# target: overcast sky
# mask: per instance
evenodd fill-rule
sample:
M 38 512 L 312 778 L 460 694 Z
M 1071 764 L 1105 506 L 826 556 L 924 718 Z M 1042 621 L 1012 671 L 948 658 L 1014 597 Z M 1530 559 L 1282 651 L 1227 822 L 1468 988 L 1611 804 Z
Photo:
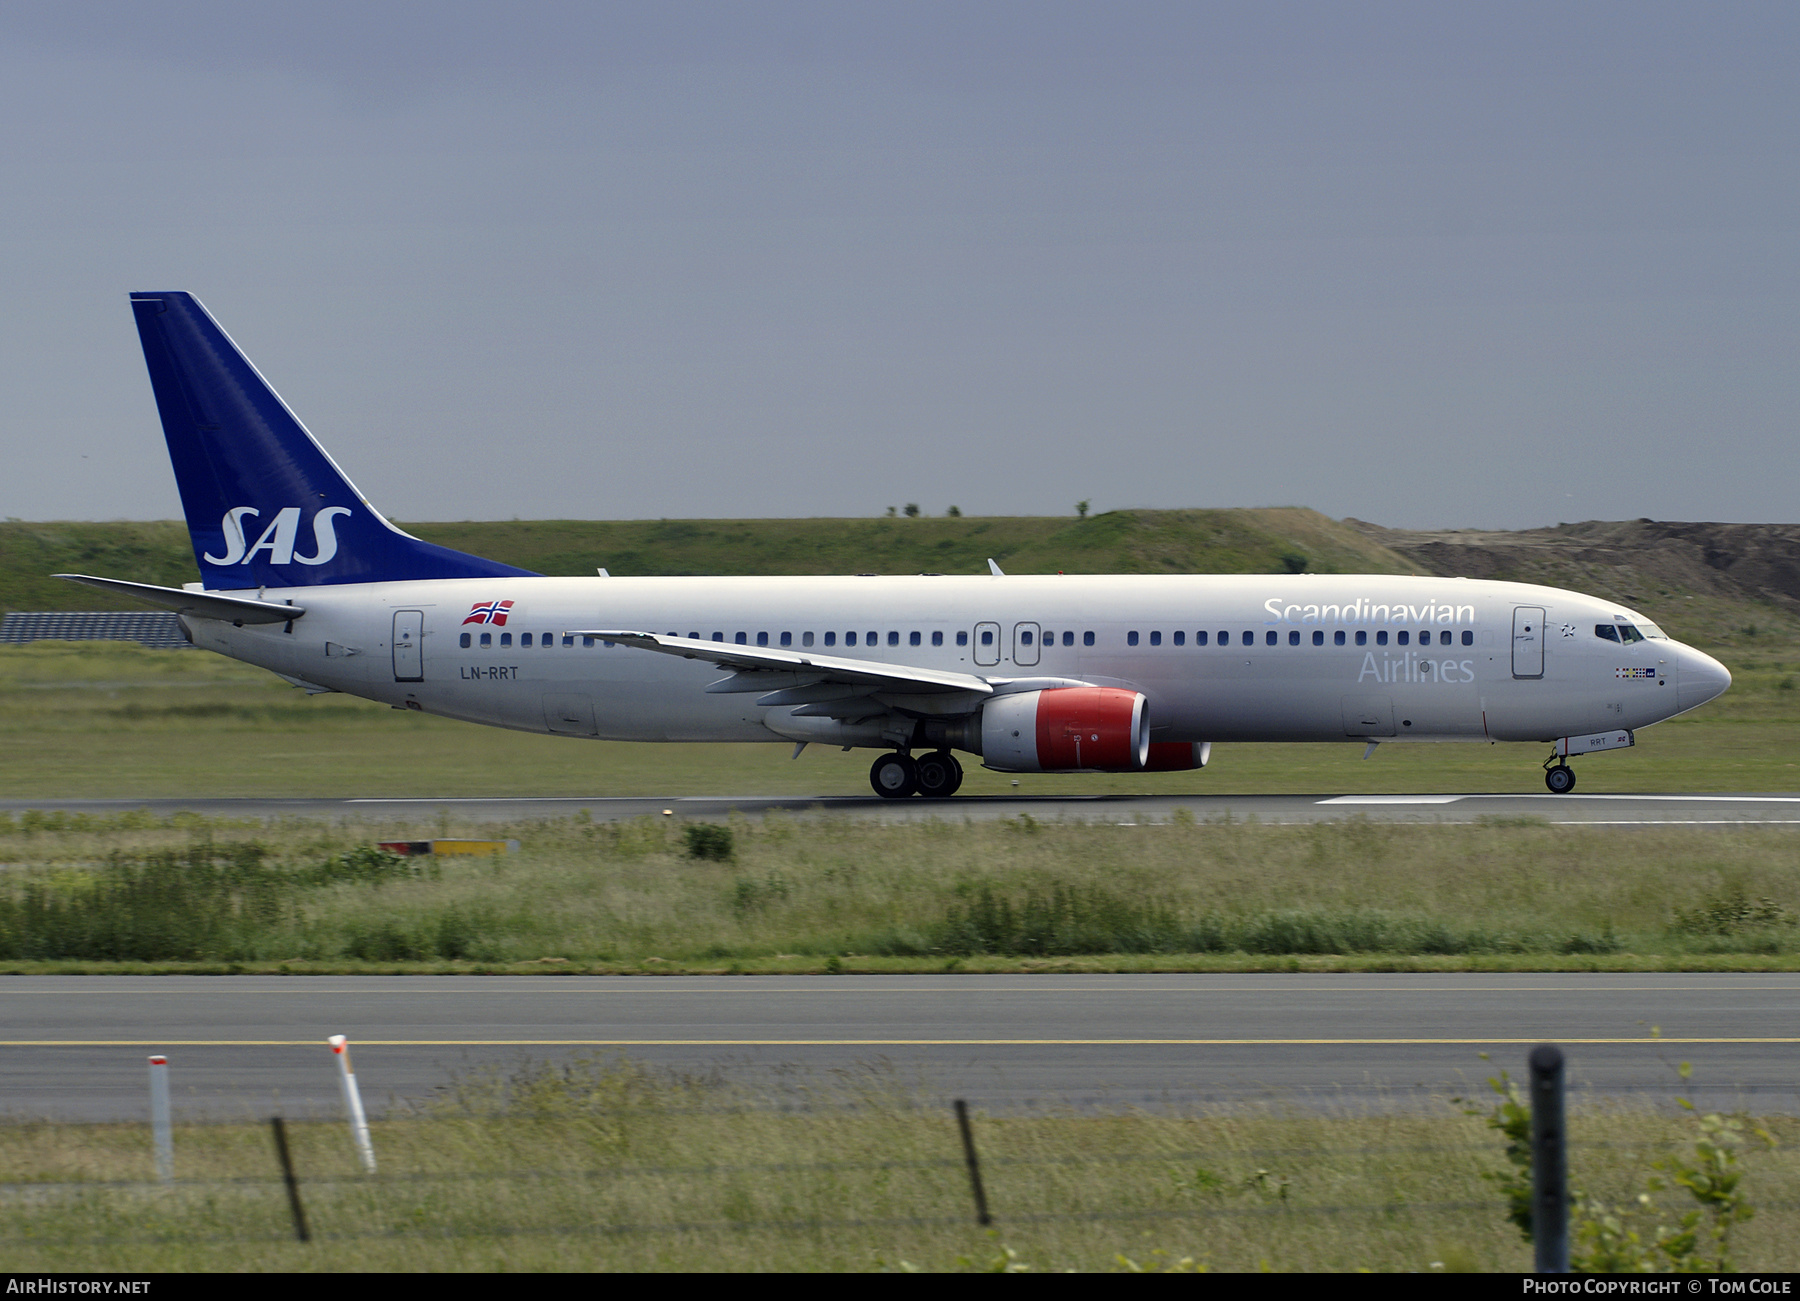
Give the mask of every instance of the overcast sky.
M 1357 4 L 757 3 L 96 3 L 8 0 L 0 10 L 0 333 L 1 515 L 35 518 L 174 518 L 180 512 L 127 302 L 130 290 L 194 291 L 375 503 L 396 519 L 874 515 L 890 504 L 983 514 L 1290 504 L 1406 527 L 1521 527 L 1591 518 L 1799 519 L 1800 5 Z

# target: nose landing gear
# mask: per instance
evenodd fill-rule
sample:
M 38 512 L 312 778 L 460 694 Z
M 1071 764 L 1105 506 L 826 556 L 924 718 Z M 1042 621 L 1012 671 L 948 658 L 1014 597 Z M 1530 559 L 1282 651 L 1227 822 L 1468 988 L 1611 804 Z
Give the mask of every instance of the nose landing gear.
M 1558 755 L 1553 754 L 1550 760 L 1545 763 L 1546 785 L 1551 793 L 1560 795 L 1570 793 L 1576 785 L 1576 774 Z

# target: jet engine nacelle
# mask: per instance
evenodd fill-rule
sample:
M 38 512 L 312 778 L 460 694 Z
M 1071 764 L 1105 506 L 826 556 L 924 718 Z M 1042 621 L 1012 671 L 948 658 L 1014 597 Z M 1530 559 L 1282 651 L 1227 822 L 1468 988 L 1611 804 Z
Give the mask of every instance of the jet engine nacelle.
M 1211 742 L 1152 742 L 1149 747 L 1148 761 L 1143 765 L 1145 771 L 1186 771 L 1205 767 L 1210 757 Z
M 992 698 L 984 706 L 980 717 L 983 764 L 993 770 L 1024 772 L 1079 771 L 1138 771 L 1147 767 L 1151 750 L 1144 695 L 1119 688 L 1071 687 L 1024 692 Z

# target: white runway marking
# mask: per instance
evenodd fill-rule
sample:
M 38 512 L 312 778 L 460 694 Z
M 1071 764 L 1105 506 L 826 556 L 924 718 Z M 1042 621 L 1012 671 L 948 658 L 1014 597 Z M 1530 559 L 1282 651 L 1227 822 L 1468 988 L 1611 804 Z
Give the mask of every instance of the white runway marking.
M 1471 797 L 1463 795 L 1346 795 L 1316 801 L 1322 805 L 1434 805 L 1447 804 Z

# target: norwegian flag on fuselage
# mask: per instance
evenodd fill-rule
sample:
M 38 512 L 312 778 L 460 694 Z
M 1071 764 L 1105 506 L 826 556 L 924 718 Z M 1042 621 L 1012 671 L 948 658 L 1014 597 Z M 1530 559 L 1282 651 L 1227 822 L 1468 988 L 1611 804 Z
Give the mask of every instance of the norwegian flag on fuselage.
M 462 621 L 464 625 L 472 623 L 505 626 L 514 601 L 507 600 L 475 604 L 468 616 Z

